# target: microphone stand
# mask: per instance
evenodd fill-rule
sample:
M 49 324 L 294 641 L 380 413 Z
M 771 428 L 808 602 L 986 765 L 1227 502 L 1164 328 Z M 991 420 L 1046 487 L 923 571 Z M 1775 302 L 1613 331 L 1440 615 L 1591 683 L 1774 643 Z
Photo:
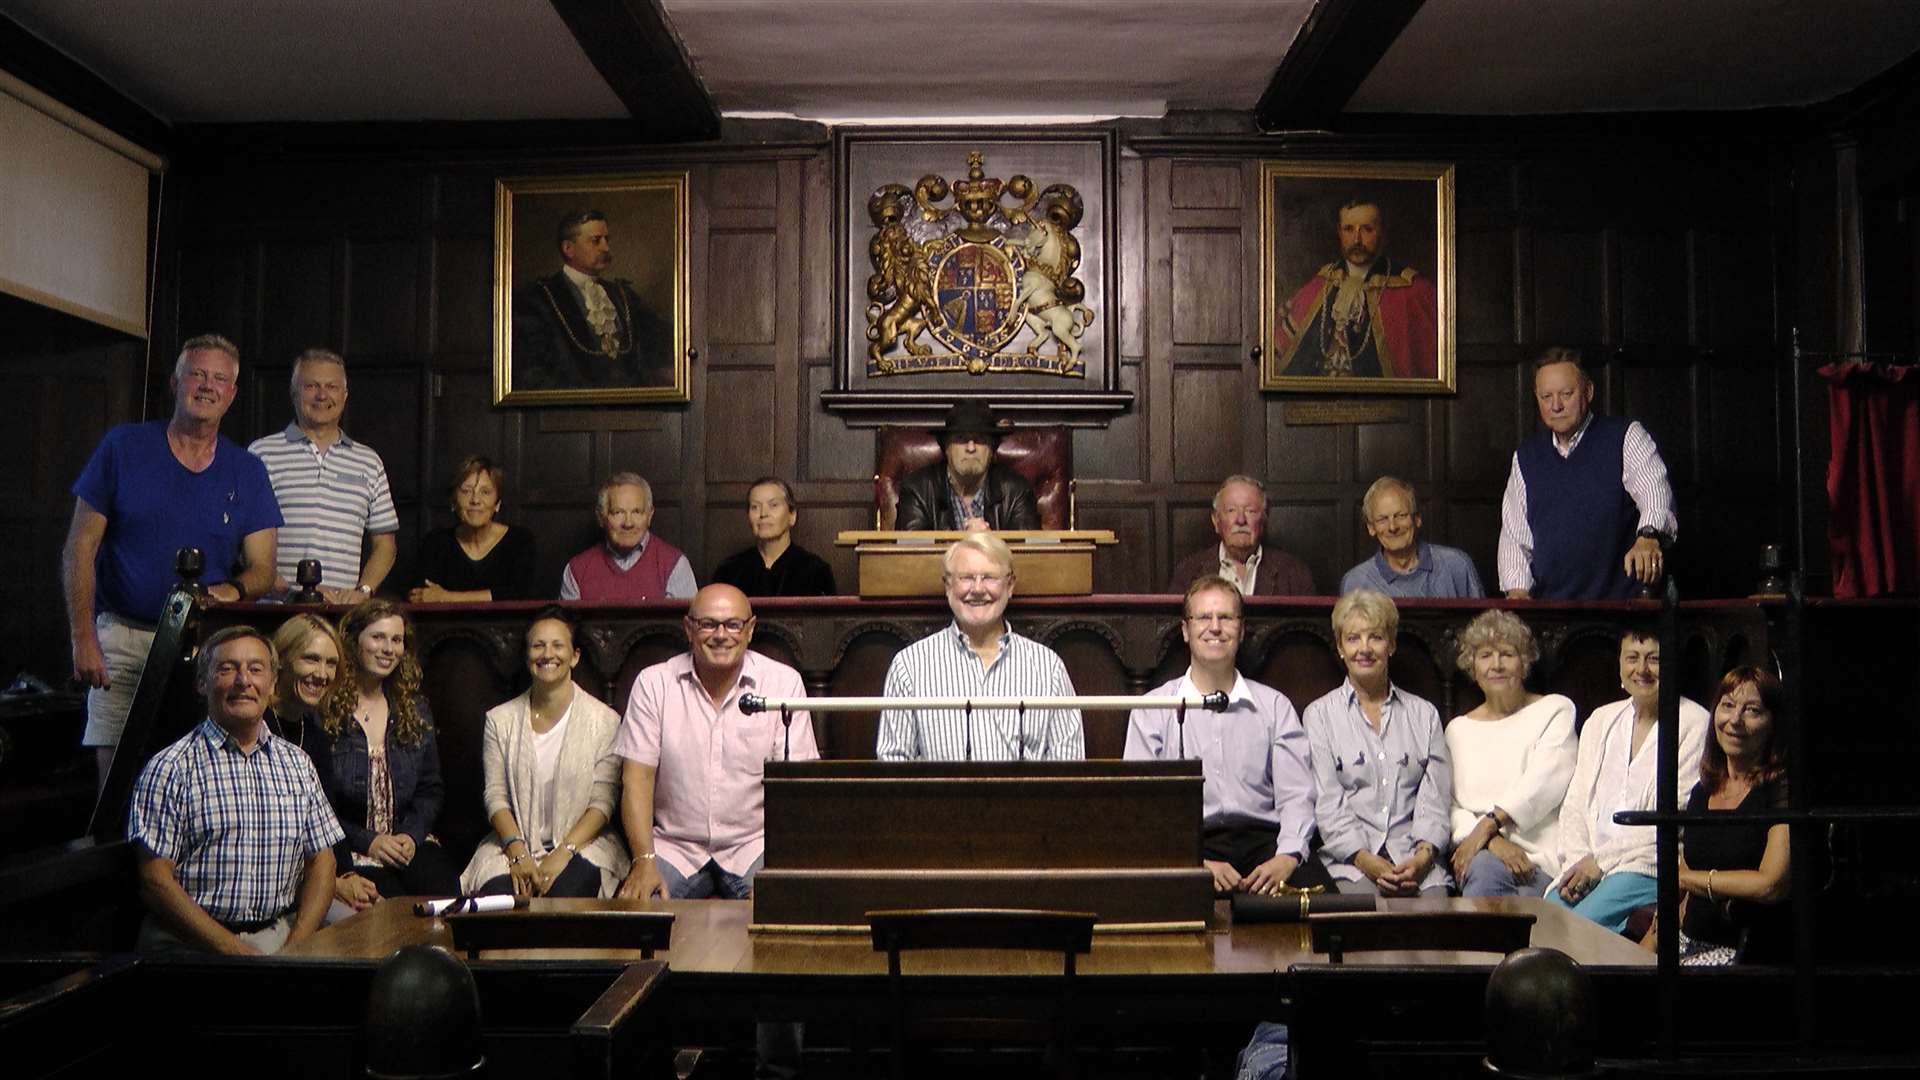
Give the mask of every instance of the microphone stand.
M 1184 759 L 1184 729 L 1187 707 L 1184 698 L 1177 707 L 1176 714 L 1178 747 L 1177 754 L 1177 759 Z
M 1017 760 L 1024 761 L 1024 714 L 1026 710 L 1026 704 L 1024 700 L 1018 705 L 1016 733 Z
M 780 710 L 783 727 L 783 761 L 790 761 L 791 713 L 791 707 L 783 703 Z
M 970 762 L 972 758 L 971 741 L 971 723 L 972 703 L 970 699 L 964 706 L 963 714 L 964 734 L 964 760 Z

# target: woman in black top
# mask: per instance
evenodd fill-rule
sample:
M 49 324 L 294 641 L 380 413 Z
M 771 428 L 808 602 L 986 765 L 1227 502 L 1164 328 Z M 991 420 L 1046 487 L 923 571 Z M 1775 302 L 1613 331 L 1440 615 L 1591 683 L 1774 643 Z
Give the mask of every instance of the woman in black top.
M 458 523 L 452 527 L 433 530 L 421 540 L 417 573 L 419 584 L 408 594 L 412 603 L 481 602 L 538 598 L 534 581 L 534 537 L 528 530 L 498 521 L 505 471 L 485 457 L 470 456 L 461 463 L 454 476 L 451 501 Z
M 1789 830 L 1785 824 L 1749 823 L 1686 827 L 1680 859 L 1680 884 L 1687 896 L 1681 930 L 1683 962 L 1693 965 L 1782 960 L 1790 941 L 1784 902 L 1789 892 L 1790 860 Z M 1762 668 L 1740 667 L 1724 675 L 1713 701 L 1712 735 L 1703 748 L 1700 780 L 1687 802 L 1690 811 L 1758 812 L 1787 807 L 1787 779 L 1781 709 L 1783 694 L 1778 678 Z
M 750 488 L 747 518 L 756 540 L 756 545 L 727 557 L 714 569 L 713 582 L 737 587 L 748 596 L 808 596 L 835 595 L 837 591 L 831 569 L 823 559 L 791 542 L 791 532 L 797 520 L 797 512 L 790 486 L 778 477 L 767 476 L 756 480 Z

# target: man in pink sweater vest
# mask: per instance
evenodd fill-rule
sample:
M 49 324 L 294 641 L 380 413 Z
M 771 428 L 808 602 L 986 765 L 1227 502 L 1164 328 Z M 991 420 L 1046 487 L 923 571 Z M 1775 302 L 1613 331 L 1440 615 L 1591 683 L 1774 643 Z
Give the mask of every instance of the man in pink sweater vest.
M 605 539 L 573 557 L 564 569 L 559 598 L 619 604 L 667 598 L 692 598 L 697 587 L 688 559 L 673 545 L 649 532 L 654 508 L 650 484 L 635 472 L 621 472 L 610 476 L 598 493 L 596 517 Z

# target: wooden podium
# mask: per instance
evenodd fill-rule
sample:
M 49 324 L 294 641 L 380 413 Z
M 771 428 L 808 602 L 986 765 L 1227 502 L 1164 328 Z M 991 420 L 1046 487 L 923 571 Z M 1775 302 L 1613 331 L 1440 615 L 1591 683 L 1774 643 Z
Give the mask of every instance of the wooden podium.
M 765 779 L 766 859 L 754 882 L 752 929 L 867 932 L 865 911 L 890 908 L 1001 907 L 1079 910 L 1099 913 L 1101 929 L 1202 930 L 1213 909 L 1212 875 L 1201 864 L 1202 781 L 1199 761 L 1085 761 L 933 763 L 854 761 L 768 762 Z
M 856 549 L 861 597 L 937 596 L 943 594 L 942 558 L 953 542 L 969 534 L 958 531 L 876 531 L 846 530 L 837 535 L 836 545 Z M 995 531 L 1012 549 L 1019 595 L 1088 595 L 1092 593 L 1092 557 L 1096 547 L 1118 543 L 1110 530 L 1068 530 L 1060 531 Z

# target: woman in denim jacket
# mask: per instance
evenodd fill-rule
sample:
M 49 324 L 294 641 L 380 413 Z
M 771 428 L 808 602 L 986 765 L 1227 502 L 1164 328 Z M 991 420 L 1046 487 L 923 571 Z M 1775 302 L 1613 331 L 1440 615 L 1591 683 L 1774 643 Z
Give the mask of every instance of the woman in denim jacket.
M 322 783 L 347 836 L 335 849 L 339 873 L 354 872 L 369 880 L 383 897 L 409 895 L 446 897 L 458 895 L 458 871 L 431 832 L 442 806 L 444 792 L 431 714 L 421 689 L 422 671 L 413 648 L 413 628 L 398 604 L 377 598 L 356 606 L 341 620 L 342 676 L 324 697 L 308 744 Z

